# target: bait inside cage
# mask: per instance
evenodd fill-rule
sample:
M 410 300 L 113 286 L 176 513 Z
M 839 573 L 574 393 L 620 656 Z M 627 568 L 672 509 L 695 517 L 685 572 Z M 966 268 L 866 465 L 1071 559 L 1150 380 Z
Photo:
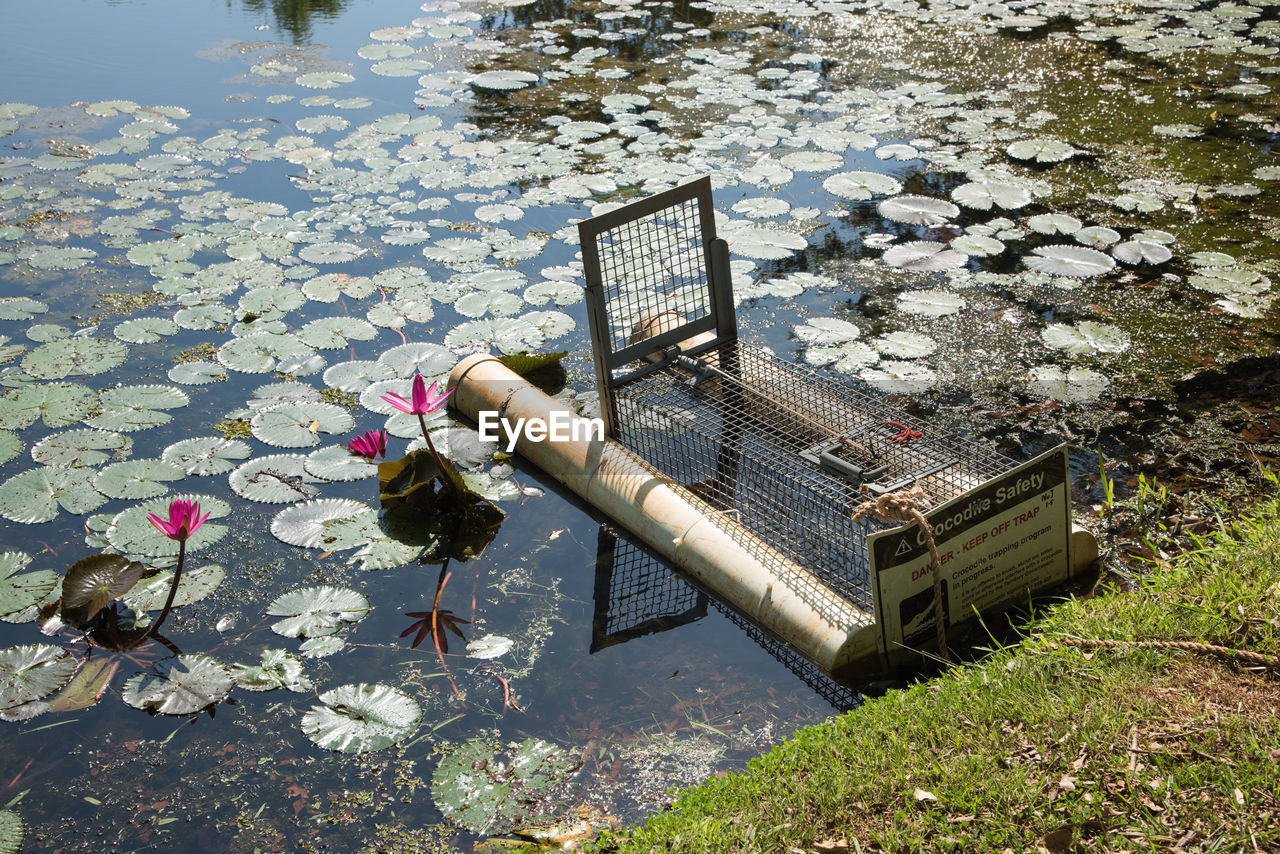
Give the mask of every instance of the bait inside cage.
M 751 533 L 775 553 L 808 571 L 793 582 L 797 594 L 831 614 L 851 604 L 867 614 L 874 608 L 866 536 L 887 526 L 869 519 L 852 523 L 852 511 L 867 498 L 914 485 L 924 490 L 928 511 L 1010 470 L 1015 464 L 981 445 L 892 409 L 875 395 L 827 378 L 737 339 L 726 242 L 716 237 L 710 180 L 704 178 L 580 223 L 589 315 L 602 414 L 610 436 L 707 504 L 716 515 Z

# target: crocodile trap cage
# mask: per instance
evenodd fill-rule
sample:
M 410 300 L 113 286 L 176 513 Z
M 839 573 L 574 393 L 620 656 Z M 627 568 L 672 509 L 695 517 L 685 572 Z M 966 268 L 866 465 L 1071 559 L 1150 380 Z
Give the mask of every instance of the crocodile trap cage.
M 703 178 L 579 223 L 586 278 L 586 296 L 602 414 L 608 435 L 697 498 L 728 525 L 748 531 L 777 564 L 804 568 L 803 577 L 786 579 L 810 603 L 825 610 L 874 614 L 873 565 L 867 537 L 888 526 L 870 519 L 851 522 L 851 513 L 866 499 L 915 485 L 925 491 L 928 512 L 1009 474 L 1018 464 L 953 432 L 905 415 L 877 396 L 827 378 L 738 340 L 726 241 L 717 238 L 709 179 Z

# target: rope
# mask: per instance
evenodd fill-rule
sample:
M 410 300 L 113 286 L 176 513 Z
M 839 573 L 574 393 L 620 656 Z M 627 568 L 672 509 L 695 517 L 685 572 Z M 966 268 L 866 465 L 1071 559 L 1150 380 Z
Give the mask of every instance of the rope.
M 852 511 L 851 522 L 856 523 L 869 516 L 888 524 L 917 523 L 922 530 L 932 560 L 933 614 L 937 632 L 937 642 L 940 656 L 945 661 L 949 660 L 943 606 L 940 572 L 940 563 L 932 528 L 921 509 L 929 504 L 927 493 L 918 485 L 911 488 L 885 493 L 875 499 L 862 502 Z
M 1053 638 L 1055 642 L 1069 646 L 1110 649 L 1121 648 L 1174 649 L 1253 663 L 1275 669 L 1280 669 L 1280 657 L 1257 652 L 1201 642 L 1162 640 L 1137 640 L 1070 638 Z

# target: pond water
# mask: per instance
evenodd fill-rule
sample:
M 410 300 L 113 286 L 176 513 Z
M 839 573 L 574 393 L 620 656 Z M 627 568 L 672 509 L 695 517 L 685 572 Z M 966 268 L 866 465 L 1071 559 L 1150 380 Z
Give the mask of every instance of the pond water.
M 376 520 L 377 480 L 340 446 L 361 431 L 386 426 L 394 458 L 417 438 L 417 422 L 379 400 L 387 390 L 406 395 L 415 370 L 436 379 L 468 352 L 567 349 L 568 398 L 590 412 L 593 396 L 573 221 L 693 176 L 712 174 L 745 338 L 891 395 L 917 413 L 948 420 L 1022 458 L 1064 439 L 1080 442 L 1077 502 L 1096 499 L 1097 444 L 1123 468 L 1217 486 L 1278 452 L 1271 275 L 1278 273 L 1277 4 L 1162 2 L 1123 12 L 1104 4 L 753 0 L 733 3 L 560 2 L 151 2 L 15 5 L 0 36 L 0 536 L 0 699 L 0 849 L 135 850 L 159 845 L 216 851 L 468 848 L 488 834 L 551 827 L 560 838 L 659 808 L 671 789 L 736 766 L 855 698 L 726 613 L 517 460 L 495 460 L 469 429 L 434 421 L 436 441 L 507 514 L 491 545 L 472 561 L 418 565 L 422 546 Z M 176 549 L 144 521 L 178 495 L 196 496 L 213 517 L 193 539 L 182 601 L 157 644 L 88 656 L 76 630 L 46 637 L 35 619 L 70 564 L 104 549 L 170 567 Z M 237 687 L 204 714 L 152 714 L 174 683 L 199 672 L 194 694 L 235 673 Z M 411 643 L 443 580 L 439 605 L 459 623 L 448 650 Z M 162 583 L 133 592 L 129 612 L 159 611 Z M 372 711 L 344 685 L 389 685 Z M 398 717 L 377 736 L 366 726 L 375 715 Z

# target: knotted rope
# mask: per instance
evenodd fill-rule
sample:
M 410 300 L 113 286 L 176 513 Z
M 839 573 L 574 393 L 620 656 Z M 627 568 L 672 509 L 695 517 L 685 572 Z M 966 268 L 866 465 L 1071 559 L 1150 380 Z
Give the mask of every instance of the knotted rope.
M 943 606 L 940 572 L 940 563 L 932 528 L 921 509 L 929 504 L 928 494 L 919 485 L 911 488 L 889 492 L 863 502 L 856 507 L 851 516 L 851 521 L 855 524 L 870 516 L 881 522 L 888 524 L 916 523 L 921 527 L 932 560 L 933 614 L 936 627 L 939 654 L 944 661 L 949 661 Z

